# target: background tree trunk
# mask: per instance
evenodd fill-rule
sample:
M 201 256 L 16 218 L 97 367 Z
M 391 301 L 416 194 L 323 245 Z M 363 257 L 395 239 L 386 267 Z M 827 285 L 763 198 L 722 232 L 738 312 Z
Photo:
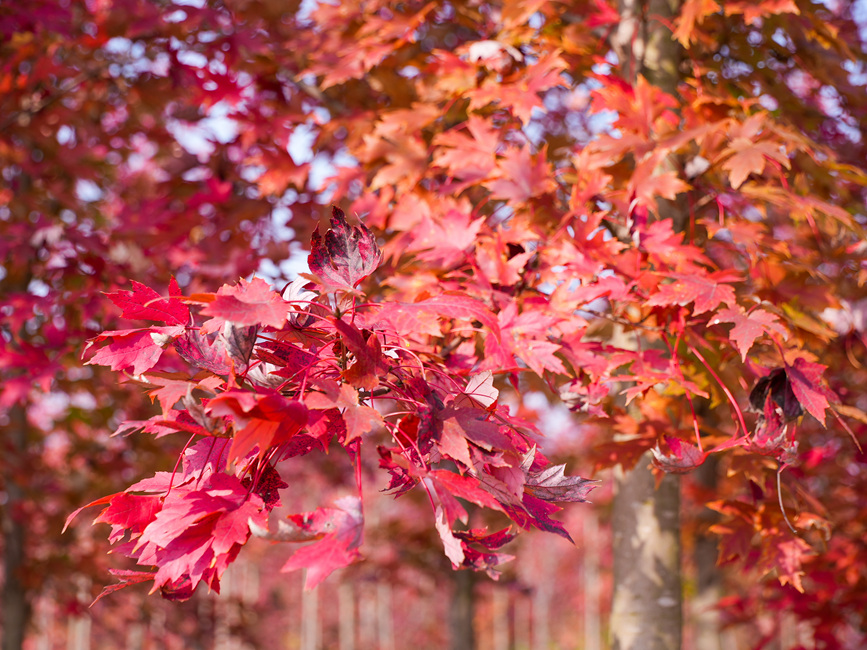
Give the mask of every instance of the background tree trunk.
M 633 470 L 618 476 L 613 518 L 614 558 L 614 596 L 611 619 L 612 647 L 616 650 L 669 650 L 681 647 L 682 613 L 679 525 L 680 485 L 679 476 L 667 475 L 656 490 L 653 476 L 648 467 L 649 456 L 644 456 Z
M 454 589 L 449 612 L 450 641 L 452 650 L 475 650 L 474 613 L 474 592 L 475 576 L 469 571 L 454 571 L 453 576 Z
M 6 502 L 1 512 L 4 555 L 4 562 L 1 617 L 2 627 L 2 650 L 21 650 L 30 616 L 30 601 L 21 575 L 25 561 L 25 527 L 18 510 L 25 496 L 23 488 L 15 474 L 22 471 L 19 465 L 25 457 L 28 427 L 25 409 L 20 404 L 12 407 L 8 412 L 9 424 L 0 435 L 0 439 L 4 442 L 6 458 L 3 464 L 7 468 L 3 480 L 6 496 Z
M 682 647 L 682 598 L 680 532 L 680 478 L 676 475 L 666 475 L 657 489 L 649 467 L 650 455 L 646 453 L 631 471 L 618 474 L 613 516 L 614 590 L 610 628 L 612 647 L 616 650 L 669 650 Z M 612 43 L 619 57 L 623 73 L 632 83 L 641 75 L 668 93 L 675 94 L 679 75 L 680 52 L 668 25 L 679 12 L 680 0 L 621 0 L 619 6 L 621 21 Z M 659 203 L 660 217 L 673 219 L 675 229 L 682 231 L 686 222 L 686 211 L 676 202 Z M 668 160 L 664 165 L 673 166 L 676 161 Z

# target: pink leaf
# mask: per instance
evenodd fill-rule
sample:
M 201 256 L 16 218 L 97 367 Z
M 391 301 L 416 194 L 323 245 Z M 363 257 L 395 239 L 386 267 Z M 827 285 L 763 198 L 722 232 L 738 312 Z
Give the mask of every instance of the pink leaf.
M 319 508 L 312 512 L 289 516 L 297 528 L 318 540 L 313 544 L 296 551 L 283 567 L 282 571 L 287 572 L 303 568 L 307 569 L 305 589 L 312 589 L 334 571 L 355 562 L 361 556 L 358 549 L 362 541 L 362 532 L 363 518 L 360 498 L 353 496 L 348 496 L 335 501 L 336 508 Z
M 493 406 L 497 400 L 499 392 L 493 385 L 493 375 L 491 371 L 485 371 L 472 377 L 468 382 L 462 393 L 457 396 L 454 402 L 455 406 L 459 407 L 464 406 L 486 408 Z
M 111 343 L 96 352 L 86 363 L 109 366 L 113 370 L 120 371 L 131 367 L 133 375 L 138 375 L 152 368 L 159 360 L 167 343 L 184 333 L 184 325 L 165 326 L 142 329 L 111 331 L 106 331 L 88 342 L 85 352 L 93 344 L 111 338 Z
M 257 277 L 248 282 L 242 279 L 236 286 L 224 285 L 218 292 L 215 299 L 202 309 L 203 314 L 215 317 L 202 327 L 202 333 L 212 332 L 221 329 L 226 321 L 238 326 L 260 325 L 281 328 L 286 322 L 290 307 L 281 296 L 272 290 L 268 283 Z

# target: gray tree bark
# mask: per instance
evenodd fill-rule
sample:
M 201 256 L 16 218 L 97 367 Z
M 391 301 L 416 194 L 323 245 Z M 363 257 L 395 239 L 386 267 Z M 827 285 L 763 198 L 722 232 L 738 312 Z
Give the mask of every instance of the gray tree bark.
M 614 650 L 675 650 L 682 645 L 682 599 L 680 525 L 680 478 L 675 475 L 666 475 L 657 489 L 649 467 L 650 457 L 646 453 L 632 471 L 618 473 L 613 515 L 614 591 L 610 625 L 611 645 Z M 679 80 L 680 49 L 665 24 L 679 14 L 680 0 L 619 0 L 621 21 L 612 43 L 619 57 L 624 76 L 633 83 L 640 74 L 666 92 L 674 94 Z M 687 213 L 678 202 L 660 202 L 657 209 L 661 218 L 672 218 L 676 229 L 683 230 Z M 670 159 L 665 165 L 675 165 Z

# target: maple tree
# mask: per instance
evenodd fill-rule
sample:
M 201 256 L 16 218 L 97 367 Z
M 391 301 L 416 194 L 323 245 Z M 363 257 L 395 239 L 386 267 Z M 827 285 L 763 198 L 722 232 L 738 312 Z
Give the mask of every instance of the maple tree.
M 135 242 L 140 209 L 165 215 L 149 246 L 175 238 L 180 249 L 157 270 L 134 269 L 100 286 L 116 306 L 130 323 L 91 333 L 86 363 L 128 373 L 159 406 L 160 414 L 121 425 L 121 430 L 189 439 L 174 472 L 160 473 L 95 502 L 117 548 L 142 567 L 119 574 L 121 585 L 144 581 L 170 598 L 187 598 L 199 581 L 218 589 L 221 574 L 251 536 L 309 544 L 296 550 L 284 568 L 306 568 L 310 586 L 360 556 L 364 506 L 360 468 L 353 494 L 268 524 L 286 480 L 279 461 L 341 450 L 355 468 L 375 457 L 396 495 L 419 490 L 429 496 L 429 519 L 452 566 L 495 572 L 502 559 L 506 520 L 568 536 L 553 515 L 555 502 L 585 499 L 591 484 L 550 465 L 538 447 L 540 433 L 501 401 L 537 390 L 569 406 L 595 444 L 597 468 L 652 465 L 655 476 L 680 476 L 682 542 L 710 533 L 718 539 L 724 580 L 756 574 L 749 584 L 730 583 L 721 610 L 724 622 L 749 628 L 754 646 L 781 634 L 782 612 L 794 614 L 818 647 L 852 647 L 863 641 L 865 455 L 864 286 L 866 278 L 863 41 L 854 2 L 670 2 L 402 2 L 293 6 L 269 2 L 160 7 L 146 3 L 118 3 L 121 10 L 142 12 L 148 25 L 131 31 L 94 9 L 95 48 L 105 58 L 109 36 L 121 36 L 155 68 L 124 83 L 157 83 L 175 103 L 148 103 L 160 94 L 140 91 L 125 104 L 138 121 L 201 118 L 218 110 L 238 128 L 228 143 L 218 143 L 200 180 L 162 180 L 165 199 L 144 201 L 161 167 L 176 169 L 164 129 L 145 138 L 163 147 L 147 168 L 85 212 L 136 227 L 109 231 L 109 241 Z M 310 243 L 309 274 L 284 287 L 250 275 L 255 265 L 239 257 L 250 241 L 208 239 L 169 217 L 191 204 L 216 232 L 206 201 L 239 233 L 245 211 L 269 202 L 291 207 L 297 238 Z M 18 126 L 5 145 L 9 174 L 18 179 L 35 144 L 73 119 L 70 107 L 24 77 L 16 101 Z M 64 21 L 37 28 L 12 11 L 17 50 L 3 53 L 13 67 L 38 56 L 37 39 L 68 35 Z M 86 67 L 79 85 L 43 84 L 91 103 L 123 85 Z M 357 223 L 335 207 L 328 233 L 311 228 L 331 203 L 363 218 Z M 10 209 L 23 241 L 33 207 Z M 665 48 L 665 82 L 649 63 L 653 47 Z M 66 171 L 60 199 L 83 203 L 70 188 L 81 177 Z M 309 143 L 315 158 L 291 155 L 296 137 Z M 230 244 L 238 268 L 216 269 Z M 98 279 L 65 300 L 95 296 Z M 463 530 L 478 519 L 503 528 Z M 139 127 L 131 123 L 120 137 L 132 143 Z

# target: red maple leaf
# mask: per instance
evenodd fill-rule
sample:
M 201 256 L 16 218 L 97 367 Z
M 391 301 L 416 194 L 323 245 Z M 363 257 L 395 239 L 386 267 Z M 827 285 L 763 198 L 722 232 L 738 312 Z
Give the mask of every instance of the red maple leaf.
M 149 383 L 158 387 L 148 391 L 152 401 L 158 399 L 164 415 L 195 386 L 195 382 L 192 382 L 180 375 L 173 376 L 161 374 L 149 374 L 146 378 Z
M 505 511 L 512 520 L 523 528 L 527 529 L 531 526 L 541 530 L 554 533 L 574 543 L 571 537 L 561 522 L 551 518 L 552 514 L 561 510 L 558 506 L 539 498 L 526 491 L 520 505 L 514 505 L 504 504 Z
M 189 323 L 190 317 L 189 308 L 179 300 L 165 299 L 158 292 L 136 281 L 132 281 L 133 291 L 121 291 L 106 294 L 112 302 L 123 310 L 122 317 L 130 319 L 139 319 L 159 321 L 171 325 L 185 325 Z M 182 295 L 176 280 L 172 277 L 169 286 L 169 295 L 176 299 Z
M 823 374 L 827 366 L 820 364 L 808 362 L 805 358 L 800 357 L 795 360 L 794 364 L 786 366 L 786 375 L 791 386 L 792 391 L 800 404 L 824 426 L 825 422 L 825 410 L 830 406 L 826 394 L 827 389 L 823 385 Z
M 463 391 L 454 399 L 454 405 L 458 407 L 464 406 L 482 408 L 489 408 L 495 405 L 498 398 L 499 392 L 493 385 L 493 373 L 488 370 L 471 377 Z
M 416 334 L 424 334 L 432 336 L 442 336 L 442 328 L 439 321 L 440 317 L 457 319 L 478 320 L 496 339 L 500 339 L 500 331 L 497 319 L 483 303 L 463 293 L 444 293 L 415 303 L 391 302 L 384 305 L 377 315 L 377 322 L 388 327 L 401 337 L 411 337 Z
M 202 308 L 202 314 L 214 317 L 202 326 L 201 333 L 208 333 L 222 329 L 227 321 L 237 326 L 250 326 L 254 325 L 269 326 L 280 329 L 286 322 L 289 311 L 289 305 L 279 294 L 273 291 L 268 283 L 256 276 L 250 281 L 242 280 L 236 285 L 222 285 L 214 300 Z
M 493 495 L 482 488 L 479 480 L 470 476 L 466 476 L 443 470 L 432 470 L 429 475 L 435 482 L 451 495 L 462 498 L 483 507 L 503 511 L 502 507 Z M 438 494 L 442 495 L 442 490 L 438 490 Z
M 355 496 L 347 496 L 334 501 L 335 508 L 319 508 L 312 512 L 292 515 L 288 519 L 309 539 L 316 539 L 316 542 L 295 552 L 282 568 L 284 573 L 306 567 L 305 589 L 312 589 L 335 570 L 345 567 L 359 559 L 360 554 L 358 549 L 362 541 L 363 519 L 361 500 Z
M 167 344 L 185 332 L 183 324 L 163 327 L 154 327 L 142 329 L 106 331 L 89 340 L 84 350 L 83 355 L 96 343 L 110 339 L 110 343 L 96 352 L 86 363 L 108 366 L 117 371 L 132 368 L 133 375 L 138 375 L 152 368 L 159 360 Z
M 242 459 L 257 446 L 261 457 L 272 447 L 286 443 L 308 422 L 308 408 L 301 402 L 289 399 L 276 392 L 255 393 L 239 390 L 231 390 L 222 393 L 209 401 L 206 409 L 209 414 L 229 416 L 234 419 L 236 426 L 233 443 L 228 457 L 232 459 Z
M 345 436 L 343 444 L 349 443 L 382 424 L 383 420 L 379 412 L 370 407 L 359 404 L 357 390 L 346 384 L 339 385 L 332 381 L 322 381 L 315 384 L 323 392 L 310 392 L 305 398 L 305 403 L 308 408 L 317 410 L 344 409 L 340 415 L 344 423 Z
M 441 147 L 435 152 L 433 161 L 435 165 L 445 168 L 450 175 L 463 181 L 472 182 L 486 178 L 496 167 L 496 154 L 499 143 L 499 131 L 491 127 L 488 122 L 472 114 L 464 124 L 469 135 L 455 129 L 437 135 L 434 139 L 434 145 Z
M 740 306 L 734 308 L 721 309 L 710 321 L 709 325 L 721 323 L 733 323 L 734 326 L 729 333 L 729 337 L 741 354 L 742 360 L 746 361 L 746 356 L 756 339 L 766 333 L 775 332 L 785 336 L 785 329 L 780 325 L 776 316 L 762 309 L 755 309 L 747 314 Z
M 485 183 L 494 197 L 504 199 L 518 203 L 522 203 L 534 197 L 540 196 L 556 189 L 556 184 L 553 179 L 549 164 L 546 159 L 546 148 L 533 156 L 527 147 L 509 150 L 498 166 L 498 178 Z
M 324 239 L 320 236 L 318 227 L 313 233 L 311 241 L 311 251 L 308 257 L 308 265 L 317 282 L 328 290 L 352 290 L 378 267 L 381 259 L 381 252 L 371 231 L 363 224 L 352 227 L 348 225 L 342 210 L 332 207 L 331 227 L 326 233 Z
M 248 490 L 236 476 L 216 472 L 200 483 L 196 482 L 182 486 L 175 486 L 163 496 L 163 505 L 151 524 L 145 528 L 133 551 L 140 565 L 158 566 L 154 579 L 154 589 L 188 577 L 191 581 L 193 590 L 202 579 L 215 589 L 219 582 L 219 578 L 234 558 L 238 548 L 250 537 L 249 519 L 262 526 L 266 520 L 262 499 Z
M 736 280 L 738 276 L 729 271 L 721 271 L 710 275 L 684 274 L 674 274 L 667 276 L 676 279 L 673 283 L 662 285 L 657 293 L 653 294 L 647 301 L 648 306 L 666 306 L 675 305 L 684 306 L 694 302 L 693 314 L 699 314 L 715 309 L 721 302 L 730 305 L 734 305 L 736 301 L 733 287 L 727 284 L 721 284 L 720 282 Z
M 209 337 L 198 330 L 190 329 L 185 331 L 182 335 L 173 341 L 174 348 L 183 359 L 194 366 L 201 368 L 218 375 L 228 375 L 230 370 L 228 363 L 225 341 L 220 338 Z

